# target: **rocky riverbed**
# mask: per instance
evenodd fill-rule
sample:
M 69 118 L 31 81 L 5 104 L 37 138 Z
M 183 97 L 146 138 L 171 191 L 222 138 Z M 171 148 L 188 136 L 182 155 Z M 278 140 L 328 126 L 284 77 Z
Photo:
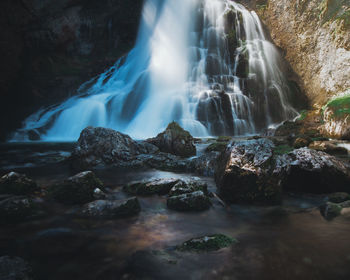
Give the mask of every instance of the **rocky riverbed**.
M 1 220 L 0 239 L 0 276 L 6 279 L 72 279 L 283 279 L 289 278 L 308 279 L 345 279 L 350 276 L 349 264 L 350 260 L 350 211 L 349 156 L 346 152 L 334 154 L 306 147 L 292 147 L 295 140 L 285 136 L 235 138 L 227 137 L 194 139 L 173 122 L 165 132 L 147 141 L 136 141 L 127 136 L 112 130 L 92 127 L 85 129 L 77 143 L 1 144 L 0 215 Z

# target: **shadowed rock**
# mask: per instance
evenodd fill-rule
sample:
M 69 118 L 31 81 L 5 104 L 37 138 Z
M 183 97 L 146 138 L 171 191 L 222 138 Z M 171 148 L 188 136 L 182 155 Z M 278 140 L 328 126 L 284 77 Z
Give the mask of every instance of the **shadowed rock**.
M 197 192 L 188 193 L 176 196 L 169 197 L 167 200 L 167 204 L 168 208 L 175 210 L 182 211 L 201 211 L 206 210 L 210 208 L 211 204 L 209 197 L 205 195 L 202 191 L 195 191 Z
M 118 201 L 98 200 L 84 205 L 81 211 L 81 215 L 85 217 L 96 218 L 118 218 L 130 216 L 134 215 L 139 213 L 141 209 L 139 202 L 137 198 L 131 198 L 124 200 Z
M 0 178 L 0 194 L 4 194 L 25 195 L 32 194 L 39 189 L 36 183 L 25 175 L 14 172 L 11 172 L 7 174 Z
M 86 171 L 77 174 L 67 179 L 60 183 L 54 185 L 49 188 L 49 192 L 52 197 L 56 200 L 62 203 L 67 204 L 77 204 L 89 202 L 95 200 L 95 190 L 103 188 L 103 184 L 95 175 L 92 171 Z

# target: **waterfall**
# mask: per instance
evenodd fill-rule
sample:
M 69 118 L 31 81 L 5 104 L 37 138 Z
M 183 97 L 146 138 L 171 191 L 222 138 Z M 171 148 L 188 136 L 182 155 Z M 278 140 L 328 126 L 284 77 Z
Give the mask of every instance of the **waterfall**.
M 250 12 L 241 5 L 230 0 L 145 0 L 137 41 L 134 48 L 107 71 L 81 87 L 77 95 L 59 104 L 40 110 L 25 120 L 23 128 L 14 133 L 13 140 L 18 141 L 39 138 L 44 141 L 68 141 L 77 139 L 82 129 L 88 126 L 99 126 L 111 128 L 128 134 L 135 138 L 140 139 L 154 136 L 165 128 L 170 121 L 176 121 L 195 136 L 224 135 L 241 135 L 257 133 L 263 129 L 298 115 L 291 105 L 292 92 L 281 68 L 281 59 L 277 50 L 265 37 L 261 23 L 255 12 Z

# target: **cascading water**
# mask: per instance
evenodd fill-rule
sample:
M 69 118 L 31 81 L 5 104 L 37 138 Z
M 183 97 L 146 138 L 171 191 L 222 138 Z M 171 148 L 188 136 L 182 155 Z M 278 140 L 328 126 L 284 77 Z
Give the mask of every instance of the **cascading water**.
M 89 125 L 107 127 L 126 133 L 136 138 L 152 137 L 165 128 L 170 121 L 176 121 L 195 136 L 222 135 L 239 135 L 255 133 L 268 126 L 296 116 L 296 112 L 290 104 L 291 92 L 281 69 L 280 57 L 274 46 L 265 39 L 260 20 L 254 12 L 250 12 L 241 5 L 229 0 L 145 0 L 139 35 L 134 49 L 111 68 L 96 79 L 93 85 L 89 82 L 81 87 L 78 95 L 69 99 L 63 103 L 39 111 L 28 118 L 24 124 L 24 128 L 15 133 L 13 140 L 28 140 L 34 135 L 45 141 L 76 140 L 82 129 Z

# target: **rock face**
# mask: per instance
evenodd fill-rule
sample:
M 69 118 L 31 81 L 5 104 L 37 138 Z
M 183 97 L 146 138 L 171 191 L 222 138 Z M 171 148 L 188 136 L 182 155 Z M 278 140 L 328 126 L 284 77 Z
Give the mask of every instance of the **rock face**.
M 93 0 L 78 1 L 74 0 L 64 0 L 60 1 L 50 0 L 41 1 L 25 0 L 2 0 L 0 4 L 1 15 L 0 24 L 0 29 L 2 36 L 2 43 L 0 47 L 0 59 L 2 63 L 0 67 L 1 76 L 0 85 L 0 131 L 1 139 L 11 129 L 20 124 L 24 117 L 38 109 L 42 106 L 49 105 L 62 100 L 75 93 L 79 86 L 115 63 L 117 59 L 131 49 L 136 38 L 143 1 L 139 0 L 128 2 L 121 0 L 103 0 L 98 3 Z
M 209 197 L 206 195 L 201 191 L 197 191 L 195 192 L 183 194 L 176 196 L 172 196 L 167 199 L 167 204 L 168 208 L 175 210 L 182 211 L 201 211 L 206 210 L 210 208 L 211 204 Z
M 26 261 L 25 261 L 21 258 L 17 257 L 4 256 L 0 257 L 0 279 L 7 280 L 32 280 L 32 270 Z
M 234 143 L 228 147 L 218 160 L 218 162 L 215 173 L 215 178 L 219 191 L 224 199 L 228 201 L 233 201 L 276 202 L 280 200 L 282 188 L 281 190 L 280 180 L 277 175 L 273 173 L 274 169 L 273 152 L 275 146 L 271 140 L 265 139 L 255 139 L 251 140 L 241 141 Z
M 36 183 L 25 175 L 14 172 L 11 172 L 7 174 L 0 178 L 0 194 L 28 195 L 32 194 L 39 189 Z
M 103 128 L 99 127 L 95 128 L 91 127 L 87 127 L 82 131 L 75 149 L 72 155 L 72 161 L 74 166 L 80 169 L 84 168 L 88 168 L 99 165 L 127 165 L 139 155 L 142 154 L 151 154 L 157 152 L 158 150 L 155 146 L 147 143 L 138 143 L 130 138 L 129 136 L 111 129 Z
M 328 193 L 336 191 L 341 191 L 350 192 L 350 181 L 349 168 L 344 163 L 332 156 L 323 152 L 313 150 L 306 148 L 301 148 L 281 156 L 277 160 L 277 164 L 275 172 L 281 172 L 282 169 L 283 179 L 282 183 L 285 190 L 316 193 Z
M 151 195 L 156 194 L 163 195 L 169 193 L 169 191 L 181 180 L 177 179 L 169 178 L 171 179 L 159 179 L 148 181 L 146 181 L 131 183 L 125 186 L 123 189 L 129 193 L 136 195 Z
M 50 187 L 49 192 L 53 199 L 65 204 L 75 204 L 86 203 L 94 200 L 95 192 L 96 187 L 100 189 L 104 187 L 103 186 L 102 182 L 97 178 L 93 172 L 89 171 L 85 171 L 75 175 L 71 177 L 60 183 L 54 185 Z
M 285 57 L 288 61 L 301 80 L 299 84 L 301 85 L 312 104 L 325 104 L 328 100 L 329 96 L 344 92 L 350 88 L 349 70 L 350 58 L 350 27 L 348 19 L 350 6 L 349 1 L 343 0 L 336 1 L 330 0 L 321 1 L 317 0 L 299 1 L 301 0 L 243 0 L 241 1 L 252 5 L 263 20 L 270 32 L 274 43 L 285 51 Z
M 139 202 L 137 198 L 131 198 L 126 200 L 118 201 L 100 200 L 94 201 L 83 206 L 81 211 L 81 215 L 85 217 L 96 218 L 110 218 L 108 219 L 116 218 L 120 218 L 134 215 L 139 213 L 141 209 Z
M 194 140 L 190 133 L 179 126 L 176 122 L 171 122 L 168 126 L 165 131 L 157 135 L 157 137 L 146 140 L 152 144 L 158 147 L 162 152 L 169 153 L 183 157 L 187 157 L 196 155 L 196 148 L 193 142 Z

